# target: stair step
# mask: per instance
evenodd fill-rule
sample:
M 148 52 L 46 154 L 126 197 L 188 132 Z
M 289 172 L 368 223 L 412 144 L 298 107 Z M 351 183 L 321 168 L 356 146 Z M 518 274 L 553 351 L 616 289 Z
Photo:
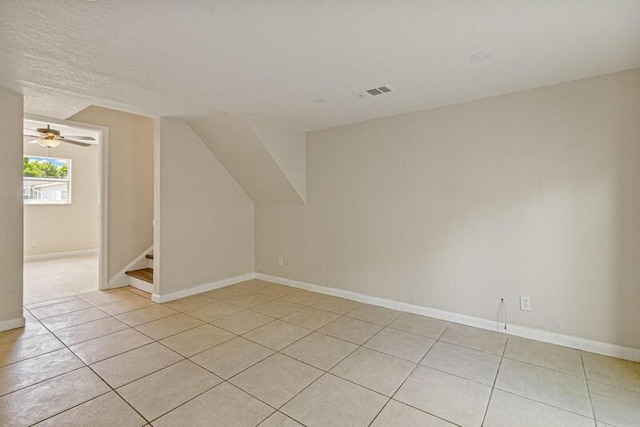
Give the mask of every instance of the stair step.
M 144 281 L 149 283 L 153 283 L 153 269 L 151 268 L 143 268 L 143 269 L 128 271 L 126 273 L 127 275 Z
M 147 254 L 145 257 L 148 259 L 152 260 L 154 259 L 154 255 L 152 254 Z

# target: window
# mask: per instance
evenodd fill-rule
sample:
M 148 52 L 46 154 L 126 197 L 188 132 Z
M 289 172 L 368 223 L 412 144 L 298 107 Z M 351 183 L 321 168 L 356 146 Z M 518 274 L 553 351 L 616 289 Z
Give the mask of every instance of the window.
M 36 156 L 24 156 L 23 165 L 23 199 L 25 204 L 71 204 L 71 190 L 70 186 L 71 170 L 71 160 Z

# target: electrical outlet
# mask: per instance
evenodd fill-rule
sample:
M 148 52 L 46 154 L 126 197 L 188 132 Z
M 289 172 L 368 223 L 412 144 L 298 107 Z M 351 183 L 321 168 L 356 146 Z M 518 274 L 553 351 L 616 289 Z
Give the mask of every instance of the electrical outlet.
M 284 266 L 284 257 L 280 256 L 279 258 L 278 256 L 278 264 L 280 267 Z
M 32 245 L 30 246 L 34 248 L 38 246 L 38 240 L 32 240 L 31 244 Z
M 520 304 L 521 310 L 528 311 L 532 310 L 531 309 L 531 300 L 529 296 L 521 296 L 520 299 Z

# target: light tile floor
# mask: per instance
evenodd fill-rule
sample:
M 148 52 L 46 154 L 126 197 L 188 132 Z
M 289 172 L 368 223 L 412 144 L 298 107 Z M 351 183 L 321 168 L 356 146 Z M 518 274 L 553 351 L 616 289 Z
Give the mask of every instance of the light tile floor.
M 98 289 L 98 255 L 84 255 L 65 258 L 24 262 L 24 304 L 30 304 L 73 295 Z
M 96 291 L 25 306 L 26 328 L 0 333 L 0 426 L 44 425 L 53 426 L 376 426 L 640 426 L 640 364 L 367 305 L 256 280 L 252 280 L 163 305 L 152 304 L 146 294 L 131 288 L 104 292 Z

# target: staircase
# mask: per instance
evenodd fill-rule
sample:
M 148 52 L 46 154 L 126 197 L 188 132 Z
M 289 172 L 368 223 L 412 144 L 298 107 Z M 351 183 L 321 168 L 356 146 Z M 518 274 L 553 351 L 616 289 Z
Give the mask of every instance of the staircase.
M 148 254 L 144 257 L 148 260 L 149 267 L 128 271 L 127 270 L 126 274 L 129 278 L 131 286 L 141 290 L 148 293 L 153 293 L 153 254 Z

